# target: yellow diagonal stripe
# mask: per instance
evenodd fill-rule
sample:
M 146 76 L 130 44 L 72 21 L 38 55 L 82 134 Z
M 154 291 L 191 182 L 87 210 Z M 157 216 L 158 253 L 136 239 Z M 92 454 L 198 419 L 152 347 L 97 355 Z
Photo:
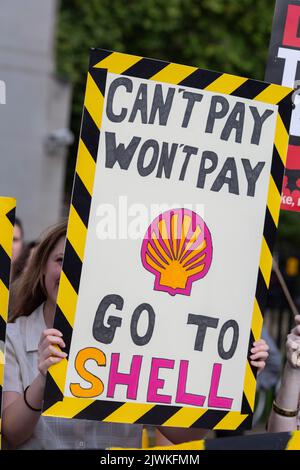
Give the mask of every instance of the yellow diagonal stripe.
M 163 423 L 166 426 L 175 427 L 180 426 L 185 427 L 189 427 L 206 413 L 207 409 L 201 408 L 193 408 L 185 407 L 187 408 L 182 408 L 179 410 L 167 420 Z
M 272 255 L 264 237 L 263 236 L 261 248 L 260 263 L 259 265 L 263 276 L 267 287 L 269 286 L 270 278 L 272 267 Z
M 94 402 L 90 399 L 76 399 L 69 397 L 64 397 L 63 400 L 56 403 L 44 412 L 43 411 L 43 416 L 59 416 L 65 418 L 72 418 L 82 411 L 88 406 Z
M 85 244 L 86 240 L 87 233 L 87 229 L 78 214 L 73 205 L 71 205 L 69 216 L 68 231 L 67 237 L 80 259 L 83 262 Z
M 227 430 L 236 430 L 241 424 L 248 416 L 247 414 L 242 414 L 239 412 L 230 412 L 220 421 L 214 426 L 214 430 L 222 429 Z
M 142 404 L 130 403 L 126 403 L 106 417 L 103 421 L 108 422 L 119 422 L 134 423 L 145 414 L 152 409 L 156 405 L 150 404 Z
M 3 318 L 6 323 L 7 319 L 7 310 L 8 306 L 9 292 L 5 285 L 3 283 L 1 279 L 0 280 L 0 314 L 2 318 Z
M 4 373 L 4 362 L 2 363 L 0 363 L 0 389 L 2 385 L 3 385 Z M 4 356 L 3 354 L 3 359 L 0 360 L 4 360 Z
M 114 52 L 94 66 L 94 67 L 107 69 L 109 73 L 121 74 L 141 60 L 142 57 L 138 56 L 124 54 L 122 53 Z
M 66 377 L 67 372 L 68 362 L 65 358 L 59 363 L 54 365 L 49 368 L 49 372 L 62 393 L 64 394 L 64 390 Z
M 294 90 L 290 88 L 275 84 L 271 84 L 266 88 L 254 98 L 254 100 L 276 105 L 290 93 Z
M 288 146 L 289 134 L 288 134 L 284 125 L 281 118 L 280 114 L 278 112 L 277 117 L 277 118 L 275 134 L 274 142 L 277 150 L 279 154 L 284 166 L 285 166 L 286 162 L 287 150 Z
M 251 327 L 255 341 L 256 341 L 260 338 L 263 322 L 263 317 L 259 306 L 256 298 L 255 297 L 252 318 L 252 323 Z
M 15 198 L 5 197 L 0 197 L 0 214 L 6 215 L 8 213 L 13 209 L 16 207 L 16 200 Z
M 255 394 L 256 382 L 255 378 L 252 371 L 248 361 L 247 362 L 246 367 L 246 371 L 244 383 L 244 392 L 247 399 L 252 410 L 254 409 Z
M 206 87 L 205 88 L 206 91 L 217 92 L 219 93 L 230 94 L 248 80 L 247 78 L 232 75 L 228 74 L 222 74 L 222 75 Z
M 96 168 L 96 164 L 94 160 L 90 154 L 87 148 L 82 140 L 80 140 L 76 167 L 76 171 L 80 177 L 84 185 L 90 194 L 92 196 Z
M 86 91 L 85 99 L 84 104 L 96 125 L 97 125 L 98 129 L 101 127 L 102 117 L 104 98 L 102 94 L 97 86 L 90 73 L 88 73 Z
M 178 84 L 192 73 L 198 69 L 196 67 L 186 66 L 172 63 L 167 65 L 164 69 L 152 76 L 151 79 L 152 80 L 174 84 Z
M 272 175 L 270 175 L 269 184 L 268 197 L 267 202 L 267 206 L 270 212 L 276 227 L 278 226 L 278 224 L 280 209 L 281 196 L 279 192 L 273 179 Z
M 16 207 L 16 201 L 14 198 L 0 197 L 0 244 L 9 257 L 6 264 L 10 263 L 11 253 L 12 253 L 13 231 L 13 226 L 7 217 L 7 215 L 10 211 Z M 9 296 L 9 292 L 0 278 L 0 315 L 6 324 L 7 319 L 8 301 Z M 1 347 L 0 352 L 0 389 L 1 391 L 4 377 L 4 367 L 5 361 L 4 352 Z M 0 450 L 1 448 L 1 418 L 0 420 Z M 0 266 L 0 269 L 6 269 L 10 266 Z M 1 402 L 0 407 L 1 409 Z
M 11 257 L 12 249 L 13 231 L 13 227 L 12 225 L 5 215 L 3 214 L 1 218 L 0 217 L 1 222 L 0 239 L 0 244 L 4 249 L 10 259 Z M 0 200 L 0 204 L 1 206 L 1 202 Z
M 300 450 L 300 431 L 293 431 L 290 439 L 287 445 L 286 450 Z
M 57 299 L 57 303 L 59 307 L 68 321 L 71 327 L 73 328 L 75 316 L 77 300 L 77 294 L 69 281 L 62 270 L 60 281 L 58 295 Z
M 4 356 L 2 352 L 1 353 L 0 357 L 2 362 L 0 362 L 0 393 L 1 391 L 4 380 Z M 0 449 L 1 447 L 1 434 L 0 436 Z M 0 435 L 1 433 L 1 424 L 0 426 Z M 1 410 L 1 403 L 0 405 L 0 412 Z
M 169 450 L 173 451 L 182 450 L 205 450 L 205 440 L 197 440 L 199 441 L 195 441 L 187 442 L 175 445 L 167 446 L 160 446 L 150 447 L 146 448 L 150 451 L 155 450 Z M 124 448 L 126 449 L 119 447 L 112 447 L 108 449 L 111 450 L 141 450 L 138 448 Z

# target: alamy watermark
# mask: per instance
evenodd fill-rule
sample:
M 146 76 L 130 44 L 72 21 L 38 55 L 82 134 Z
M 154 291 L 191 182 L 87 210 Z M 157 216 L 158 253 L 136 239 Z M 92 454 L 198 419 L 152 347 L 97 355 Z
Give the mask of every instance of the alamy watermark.
M 155 218 L 164 213 L 176 209 L 181 209 L 183 214 L 185 210 L 193 212 L 202 218 L 204 217 L 204 204 L 198 204 L 189 203 L 181 204 L 175 203 L 171 205 L 167 203 L 152 203 L 148 205 L 139 202 L 129 203 L 127 195 L 119 196 L 116 204 L 104 203 L 98 205 L 96 211 L 96 216 L 97 220 L 96 227 L 96 234 L 98 239 L 103 240 L 124 240 L 128 239 L 135 240 L 144 238 L 146 231 Z
M 6 104 L 6 85 L 4 81 L 2 80 L 0 80 L 0 104 Z

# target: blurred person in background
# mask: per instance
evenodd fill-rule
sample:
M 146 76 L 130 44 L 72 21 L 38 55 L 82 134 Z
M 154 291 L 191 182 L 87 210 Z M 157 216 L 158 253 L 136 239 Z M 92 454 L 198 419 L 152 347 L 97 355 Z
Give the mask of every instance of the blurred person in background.
M 13 237 L 12 256 L 12 266 L 15 264 L 21 254 L 24 244 L 24 233 L 23 226 L 20 220 L 21 219 L 16 218 L 15 220 Z
M 24 245 L 21 253 L 17 259 L 13 266 L 11 280 L 13 282 L 21 275 L 23 271 L 27 269 L 34 252 L 35 249 L 38 243 L 38 242 L 34 240 Z
M 11 285 L 9 298 L 8 317 L 8 321 L 11 321 L 12 315 L 13 309 L 14 311 L 14 306 L 16 299 L 14 284 L 18 279 L 24 271 L 26 271 L 32 258 L 35 249 L 38 244 L 38 241 L 32 241 L 25 245 L 20 255 L 14 264 L 12 264 L 11 271 Z
M 268 424 L 268 432 L 283 432 L 299 430 L 300 420 L 300 411 L 299 407 L 300 391 L 300 315 L 295 315 L 295 325 L 287 336 L 286 349 L 287 358 L 283 373 L 280 387 L 275 400 L 273 401 L 273 405 Z

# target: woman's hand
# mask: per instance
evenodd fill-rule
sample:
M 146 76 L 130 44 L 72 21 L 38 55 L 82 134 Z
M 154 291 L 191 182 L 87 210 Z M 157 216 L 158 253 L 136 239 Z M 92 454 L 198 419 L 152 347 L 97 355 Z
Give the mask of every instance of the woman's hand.
M 300 315 L 295 315 L 295 320 L 296 326 L 292 329 L 290 334 L 288 334 L 286 344 L 287 359 L 290 365 L 294 368 L 300 368 Z
M 58 347 L 63 348 L 66 346 L 62 338 L 62 333 L 53 328 L 44 330 L 41 336 L 38 348 L 38 369 L 40 373 L 44 376 L 46 376 L 49 367 L 60 362 L 61 360 L 66 358 L 67 354 L 61 351 Z
M 253 346 L 251 350 L 250 361 L 251 365 L 258 368 L 257 374 L 261 373 L 265 366 L 267 358 L 268 358 L 269 354 L 268 352 L 269 348 L 265 340 L 261 339 L 253 343 Z

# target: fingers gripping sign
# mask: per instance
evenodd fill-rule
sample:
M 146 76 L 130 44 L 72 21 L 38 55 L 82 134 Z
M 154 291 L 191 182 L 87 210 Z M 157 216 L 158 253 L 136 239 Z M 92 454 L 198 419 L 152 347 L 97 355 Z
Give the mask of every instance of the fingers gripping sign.
M 300 367 L 300 344 L 290 338 L 288 338 L 287 343 L 287 355 L 288 359 L 294 368 L 295 367 Z M 293 335 L 288 335 L 289 337 Z
M 269 353 L 268 354 L 269 347 L 265 340 L 261 339 L 259 340 L 254 342 L 251 351 L 250 359 L 251 361 L 251 365 L 257 367 L 258 371 L 257 370 L 258 374 L 264 369 Z
M 295 318 L 296 326 L 292 329 L 290 334 L 287 337 L 286 348 L 287 354 L 287 358 L 291 365 L 295 368 L 299 368 L 300 366 L 300 315 L 296 315 Z
M 41 336 L 38 348 L 38 368 L 40 372 L 45 377 L 49 368 L 49 367 L 60 362 L 61 360 L 66 358 L 67 354 L 59 349 L 65 347 L 65 344 L 62 338 L 62 333 L 56 329 L 53 328 L 44 330 Z

